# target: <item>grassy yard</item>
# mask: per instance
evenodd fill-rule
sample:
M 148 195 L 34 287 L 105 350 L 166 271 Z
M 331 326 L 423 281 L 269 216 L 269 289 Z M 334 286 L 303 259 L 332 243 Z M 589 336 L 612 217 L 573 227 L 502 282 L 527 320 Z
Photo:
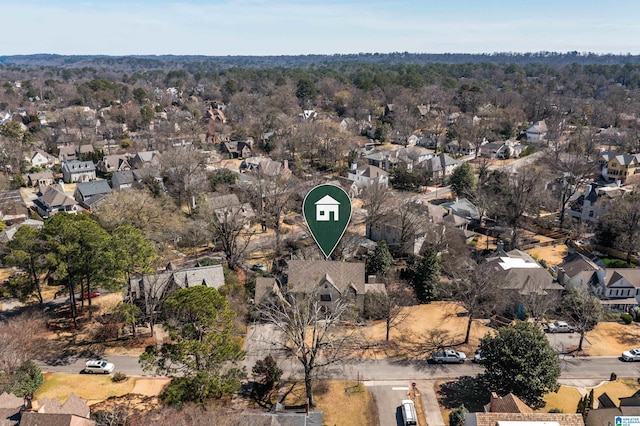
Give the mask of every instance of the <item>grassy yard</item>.
M 578 402 L 582 396 L 576 388 L 562 386 L 557 393 L 549 393 L 544 398 L 546 403 L 545 407 L 539 410 L 541 412 L 549 412 L 552 410 L 559 410 L 564 413 L 575 413 Z M 633 395 L 636 391 L 640 390 L 640 386 L 635 379 L 620 379 L 613 382 L 607 382 L 595 388 L 594 389 L 594 396 L 596 399 L 604 393 L 608 394 L 617 406 L 621 397 L 628 397 Z
M 330 425 L 352 425 L 373 426 L 378 424 L 378 415 L 377 408 L 374 398 L 364 386 L 355 382 L 333 381 L 316 381 L 314 385 L 314 396 L 318 409 L 323 411 L 323 424 Z M 283 391 L 289 391 L 284 403 L 288 406 L 304 406 L 306 399 L 303 381 L 296 383 L 291 389 L 291 385 L 283 385 Z
M 136 380 L 131 377 L 120 383 L 112 383 L 110 375 L 87 375 L 55 373 L 45 373 L 45 382 L 35 395 L 36 399 L 40 399 L 46 397 L 51 399 L 55 398 L 63 402 L 74 392 L 81 398 L 92 402 L 101 401 L 114 396 L 121 396 L 130 393 L 134 388 Z

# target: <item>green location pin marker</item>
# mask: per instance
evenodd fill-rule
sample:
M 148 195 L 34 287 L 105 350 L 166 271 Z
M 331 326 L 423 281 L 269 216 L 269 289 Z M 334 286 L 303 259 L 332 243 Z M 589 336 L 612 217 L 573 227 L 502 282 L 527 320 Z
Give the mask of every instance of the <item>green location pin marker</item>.
M 315 187 L 307 194 L 303 202 L 303 214 L 310 232 L 327 259 L 330 256 L 345 232 L 351 218 L 352 210 L 351 201 L 347 193 L 341 188 L 337 186 L 329 184 L 323 184 Z

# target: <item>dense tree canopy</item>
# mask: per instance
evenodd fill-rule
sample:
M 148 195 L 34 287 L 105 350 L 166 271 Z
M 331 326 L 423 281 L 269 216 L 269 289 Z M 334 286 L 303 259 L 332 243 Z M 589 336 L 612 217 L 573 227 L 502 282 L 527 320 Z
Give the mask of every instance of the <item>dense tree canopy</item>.
M 234 312 L 230 310 L 224 297 L 213 288 L 202 286 L 196 286 L 178 290 L 166 300 L 164 307 L 167 318 L 172 318 L 165 325 L 172 339 L 171 343 L 164 343 L 161 347 L 149 346 L 140 358 L 140 362 L 145 370 L 150 370 L 174 378 L 164 394 L 165 401 L 172 404 L 180 404 L 189 400 L 203 405 L 208 398 L 218 398 L 235 393 L 240 388 L 240 381 L 245 375 L 244 370 L 237 365 L 244 357 L 237 331 L 233 324 Z
M 517 322 L 514 326 L 500 327 L 496 335 L 488 335 L 481 339 L 480 350 L 484 359 L 485 372 L 482 377 L 486 384 L 487 389 L 491 389 L 501 395 L 511 392 L 533 407 L 538 407 L 543 404 L 542 397 L 549 392 L 556 392 L 559 388 L 558 380 L 560 376 L 560 369 L 557 355 L 550 345 L 544 333 L 539 327 L 527 322 Z

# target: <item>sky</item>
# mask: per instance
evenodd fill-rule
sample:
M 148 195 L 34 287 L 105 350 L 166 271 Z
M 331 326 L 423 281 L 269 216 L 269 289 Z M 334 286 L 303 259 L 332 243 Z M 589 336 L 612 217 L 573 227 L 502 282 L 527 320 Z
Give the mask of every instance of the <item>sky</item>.
M 640 54 L 640 0 L 453 0 L 181 0 L 0 0 L 0 31 L 3 35 L 0 56 L 43 53 L 78 55 L 200 55 L 215 56 L 238 55 L 281 55 L 409 52 L 416 53 L 570 52 L 571 51 L 620 54 Z

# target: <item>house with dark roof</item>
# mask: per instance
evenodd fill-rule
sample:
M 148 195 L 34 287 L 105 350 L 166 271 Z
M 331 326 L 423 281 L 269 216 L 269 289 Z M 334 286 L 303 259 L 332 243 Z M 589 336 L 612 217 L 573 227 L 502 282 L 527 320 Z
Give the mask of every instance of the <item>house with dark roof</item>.
M 28 211 L 27 206 L 21 195 L 20 190 L 12 190 L 0 193 L 0 220 L 9 225 L 22 222 L 28 218 Z
M 598 258 L 590 258 L 578 252 L 574 252 L 569 254 L 564 258 L 562 263 L 557 266 L 557 281 L 566 288 L 578 287 L 590 290 L 599 284 L 598 272 L 601 271 L 604 265 Z
M 609 395 L 605 392 L 597 398 L 597 407 L 588 410 L 585 422 L 585 426 L 607 426 L 613 422 L 611 420 L 619 416 L 640 417 L 640 397 L 637 392 L 628 397 L 620 397 L 618 406 Z
M 111 188 L 106 180 L 97 180 L 90 182 L 84 182 L 76 184 L 76 189 L 74 195 L 75 200 L 83 207 L 89 210 L 100 200 L 107 196 L 111 192 Z
M 134 168 L 140 169 L 141 168 L 155 167 L 156 168 L 160 167 L 161 157 L 158 151 L 152 150 L 154 151 L 144 151 L 138 152 L 133 156 L 129 158 L 129 164 Z
M 581 414 L 549 413 L 543 413 L 536 412 L 532 413 L 469 413 L 465 414 L 465 426 L 502 426 L 525 425 L 529 426 L 533 425 L 550 426 L 584 426 L 583 418 Z
M 124 155 L 107 155 L 100 160 L 96 166 L 97 170 L 104 174 L 113 173 L 117 171 L 121 171 L 130 170 L 131 166 L 128 161 L 128 156 Z
M 291 260 L 287 263 L 288 269 L 288 280 L 286 286 L 287 292 L 294 294 L 317 294 L 321 304 L 329 309 L 337 301 L 344 298 L 350 298 L 359 310 L 364 309 L 364 296 L 367 291 L 379 291 L 380 287 L 374 283 L 368 284 L 365 278 L 365 264 L 361 262 L 354 262 L 314 260 Z
M 76 213 L 76 203 L 74 199 L 66 195 L 63 188 L 60 188 L 60 185 L 50 185 L 45 188 L 41 196 L 34 201 L 34 205 L 36 206 L 38 213 L 42 218 L 47 218 L 59 212 Z
M 228 154 L 229 158 L 245 158 L 250 157 L 252 152 L 250 144 L 244 141 L 227 141 L 222 144 L 221 151 Z
M 599 187 L 590 184 L 585 187 L 584 194 L 580 194 L 575 200 L 570 203 L 569 208 L 569 215 L 573 218 L 586 223 L 596 224 L 601 216 L 608 211 L 612 201 L 617 198 L 624 196 L 630 190 L 622 188 L 615 184 Z
M 9 393 L 3 392 L 0 396 L 0 426 L 14 426 L 19 424 L 21 412 L 25 407 L 25 400 Z
M 526 305 L 527 301 L 544 300 L 553 303 L 560 300 L 561 294 L 564 288 L 554 281 L 553 276 L 527 253 L 516 249 L 506 252 L 502 248 L 500 243 L 495 253 L 486 259 L 484 267 L 488 269 L 498 282 L 503 294 L 503 299 L 516 308 L 520 305 Z
M 96 179 L 96 169 L 94 163 L 91 161 L 85 161 L 71 160 L 73 161 L 68 161 L 63 164 L 62 169 L 63 179 L 65 183 L 82 182 L 88 182 Z
M 142 276 L 137 276 L 130 279 L 128 293 L 125 297 L 144 308 L 156 305 L 158 306 L 177 289 L 203 285 L 217 289 L 224 285 L 224 276 L 222 264 L 207 266 L 198 266 L 190 268 L 186 268 L 174 271 L 170 270 Z
M 454 169 L 460 165 L 463 161 L 456 160 L 442 152 L 436 157 L 431 158 L 421 163 L 420 162 L 420 167 L 424 172 L 426 177 L 431 180 L 440 181 L 449 176 L 450 176 Z

